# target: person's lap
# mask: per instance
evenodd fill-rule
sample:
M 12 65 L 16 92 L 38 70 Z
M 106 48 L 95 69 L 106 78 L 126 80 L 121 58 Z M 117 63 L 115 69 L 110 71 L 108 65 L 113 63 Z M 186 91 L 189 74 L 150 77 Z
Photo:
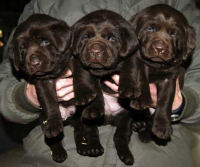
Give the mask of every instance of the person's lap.
M 59 166 L 78 167 L 122 167 L 126 166 L 120 160 L 117 155 L 113 142 L 113 136 L 115 128 L 108 126 L 104 126 L 99 128 L 101 142 L 104 148 L 104 153 L 102 156 L 95 158 L 87 157 L 79 155 L 76 151 L 74 140 L 73 132 L 73 128 L 69 126 L 64 129 L 65 136 L 63 140 L 64 146 L 68 153 L 68 157 L 66 161 L 60 164 L 55 162 L 51 159 L 51 154 L 48 146 L 44 142 L 44 137 L 42 133 L 41 128 L 38 126 L 30 132 L 28 136 L 24 140 L 24 147 L 25 153 L 18 162 L 20 167 L 26 166 L 49 167 Z M 180 125 L 173 125 L 174 130 L 171 142 L 168 143 L 167 146 L 158 146 L 153 142 L 147 143 L 141 143 L 136 134 L 136 133 L 133 134 L 129 145 L 134 156 L 135 160 L 134 167 L 145 167 L 143 166 L 154 167 L 192 167 L 191 140 L 190 134 L 187 129 Z M 15 166 L 19 166 L 16 163 Z

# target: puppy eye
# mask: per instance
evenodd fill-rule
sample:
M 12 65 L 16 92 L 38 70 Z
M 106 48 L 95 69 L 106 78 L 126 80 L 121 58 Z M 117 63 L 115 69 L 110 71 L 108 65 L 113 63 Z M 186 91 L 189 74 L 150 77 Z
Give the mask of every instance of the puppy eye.
M 46 39 L 41 39 L 40 44 L 40 46 L 47 46 L 51 43 Z
M 115 41 L 117 39 L 115 37 L 111 35 L 111 36 L 108 37 L 108 40 L 111 41 Z
M 84 39 L 88 39 L 92 37 L 92 35 L 86 34 L 85 33 L 82 37 L 83 41 Z
M 148 26 L 146 30 L 150 32 L 156 32 L 156 28 L 152 26 L 149 26 L 149 28 Z
M 168 34 L 171 34 L 169 35 L 173 37 L 177 36 L 178 32 L 176 31 L 172 31 Z

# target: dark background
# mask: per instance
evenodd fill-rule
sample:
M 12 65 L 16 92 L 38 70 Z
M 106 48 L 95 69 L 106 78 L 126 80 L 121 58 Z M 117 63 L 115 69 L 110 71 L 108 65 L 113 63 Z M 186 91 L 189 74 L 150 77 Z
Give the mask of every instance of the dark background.
M 15 26 L 16 26 L 18 18 L 19 18 L 20 14 L 23 10 L 24 6 L 31 0 L 0 0 L 0 30 L 4 31 L 3 32 L 3 37 L 0 37 L 0 41 L 4 43 L 4 46 L 8 38 L 10 33 Z M 0 47 L 0 62 L 1 60 L 3 49 L 4 47 Z

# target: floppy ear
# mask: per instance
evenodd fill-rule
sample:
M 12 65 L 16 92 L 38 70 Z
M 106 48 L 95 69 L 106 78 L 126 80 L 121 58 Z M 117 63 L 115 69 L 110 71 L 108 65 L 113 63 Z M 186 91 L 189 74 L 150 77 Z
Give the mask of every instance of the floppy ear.
M 133 28 L 131 25 L 127 24 L 127 25 L 120 26 L 121 39 L 122 43 L 121 49 L 120 52 L 120 56 L 123 57 L 124 57 L 132 53 L 138 49 L 139 42 L 138 41 L 137 37 Z
M 191 53 L 192 53 L 195 48 L 196 44 L 196 34 L 194 28 L 188 25 L 186 29 L 187 37 L 186 46 L 183 56 L 183 60 L 186 60 Z
M 136 31 L 136 27 L 138 19 L 138 14 L 134 14 L 136 15 L 133 15 L 129 21 L 132 26 L 132 27 L 134 30 L 135 31 Z
M 72 50 L 74 55 L 77 55 L 79 52 L 79 48 L 78 48 L 80 40 L 80 27 L 82 23 L 76 22 L 78 23 L 75 23 L 72 27 Z
M 54 35 L 56 48 L 57 48 L 59 52 L 63 52 L 64 51 L 71 46 L 71 31 L 68 25 L 63 21 L 59 21 L 57 24 L 53 25 L 52 24 L 51 30 L 52 30 Z
M 11 42 L 11 43 L 8 48 L 8 52 L 9 58 L 16 71 L 19 71 L 20 61 L 20 56 L 18 50 L 18 45 L 17 47 L 15 42 Z

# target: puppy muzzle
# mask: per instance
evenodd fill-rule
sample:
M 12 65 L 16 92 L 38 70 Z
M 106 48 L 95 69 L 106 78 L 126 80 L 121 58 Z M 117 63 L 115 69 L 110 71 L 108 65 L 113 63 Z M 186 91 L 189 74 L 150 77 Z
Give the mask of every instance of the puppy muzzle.
M 91 42 L 87 44 L 89 45 L 86 45 L 86 47 L 85 51 L 83 55 L 83 58 L 85 63 L 88 67 L 95 68 L 100 69 L 98 68 L 103 68 L 108 65 L 108 63 L 110 60 L 110 54 L 109 56 L 107 49 L 108 51 L 108 46 L 102 42 L 98 42 L 100 41 L 96 42 Z

